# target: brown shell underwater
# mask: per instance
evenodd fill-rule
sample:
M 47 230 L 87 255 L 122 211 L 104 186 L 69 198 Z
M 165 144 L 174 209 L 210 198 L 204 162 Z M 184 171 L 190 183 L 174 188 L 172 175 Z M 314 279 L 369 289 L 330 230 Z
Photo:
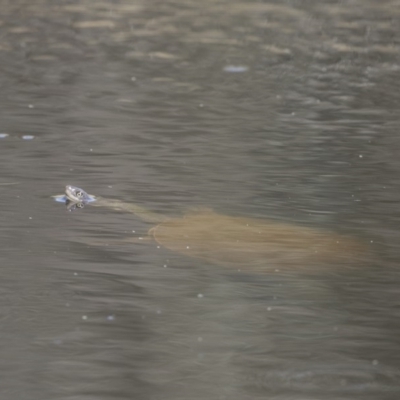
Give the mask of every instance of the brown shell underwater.
M 347 265 L 364 258 L 368 252 L 368 247 L 356 239 L 321 230 L 268 220 L 260 220 L 248 218 L 227 216 L 218 214 L 210 210 L 205 210 L 188 214 L 181 218 L 173 218 L 163 222 L 153 228 L 149 232 L 158 243 L 170 250 L 215 263 L 240 269 L 262 272 L 273 271 L 278 268 L 291 268 L 304 267 L 308 269 L 320 268 L 323 263 L 334 263 Z

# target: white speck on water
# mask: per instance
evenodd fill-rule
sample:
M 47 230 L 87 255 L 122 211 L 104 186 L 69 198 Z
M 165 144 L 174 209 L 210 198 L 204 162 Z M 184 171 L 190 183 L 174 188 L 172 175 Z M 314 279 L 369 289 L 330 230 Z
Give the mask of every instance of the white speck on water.
M 132 230 L 132 233 L 135 233 L 135 230 Z
M 134 82 L 138 79 L 137 78 L 133 76 L 132 78 L 131 76 L 131 81 Z
M 295 112 L 292 112 L 291 115 L 294 116 L 295 116 Z
M 235 73 L 240 73 L 245 72 L 249 69 L 248 68 L 247 66 L 236 65 L 226 65 L 223 70 L 226 72 Z
M 159 247 L 161 246 L 157 246 L 157 249 L 161 248 Z
M 74 272 L 74 276 L 78 276 L 78 273 L 76 272 Z
M 71 305 L 68 303 L 66 303 L 65 306 L 68 307 Z
M 143 237 L 140 237 L 137 239 L 142 240 L 143 240 Z
M 0 133 L 0 139 L 2 139 L 7 137 L 10 135 L 7 133 Z
M 91 148 L 90 151 L 91 152 L 94 150 Z
M 196 296 L 199 298 L 203 298 L 204 296 L 204 295 L 200 293 Z
M 372 240 L 369 242 L 373 243 L 373 240 Z
M 198 342 L 202 342 L 203 340 L 203 338 L 202 337 L 198 337 L 197 341 L 198 339 Z
M 60 339 L 56 339 L 52 342 L 56 345 L 60 345 L 63 344 L 63 341 Z
M 186 245 L 186 249 L 189 249 L 191 247 L 187 246 Z
M 34 218 L 30 217 L 28 218 L 31 220 Z
M 107 318 L 108 321 L 114 321 L 115 318 L 114 315 L 108 315 Z
M 204 108 L 204 104 L 202 103 L 200 103 L 199 106 L 200 107 L 202 108 L 203 106 Z
M 30 104 L 29 103 L 28 108 L 32 109 L 33 107 L 34 109 L 34 105 Z
M 275 269 L 275 272 L 279 272 L 279 269 Z
M 157 314 L 161 314 L 163 312 L 161 310 L 157 310 Z
M 84 315 L 82 316 L 82 320 L 87 320 L 88 318 L 88 316 Z
M 272 309 L 272 307 L 268 307 L 267 310 L 267 311 L 271 311 Z
M 363 155 L 361 154 L 360 153 L 359 158 L 363 158 Z
M 165 264 L 162 266 L 165 268 L 167 268 L 167 265 Z
M 277 300 L 277 296 L 273 296 L 273 300 Z
M 374 366 L 378 365 L 379 361 L 378 363 L 378 359 L 377 361 L 376 359 L 372 361 L 372 363 Z
M 36 136 L 30 135 L 23 135 L 22 138 L 24 140 L 33 140 L 35 137 Z

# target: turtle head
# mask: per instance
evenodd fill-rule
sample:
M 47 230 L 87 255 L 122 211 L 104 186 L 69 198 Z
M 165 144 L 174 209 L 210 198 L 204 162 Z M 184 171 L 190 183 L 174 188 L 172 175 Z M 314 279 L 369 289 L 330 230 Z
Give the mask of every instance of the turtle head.
M 71 185 L 67 185 L 65 189 L 65 193 L 68 200 L 74 203 L 86 203 L 92 200 L 91 196 L 88 194 L 82 189 Z

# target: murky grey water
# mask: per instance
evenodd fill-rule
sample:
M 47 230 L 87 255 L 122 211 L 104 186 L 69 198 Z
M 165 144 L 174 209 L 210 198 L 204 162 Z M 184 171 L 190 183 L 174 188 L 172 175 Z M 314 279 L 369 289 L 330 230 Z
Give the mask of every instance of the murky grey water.
M 400 218 L 399 205 L 400 1 L 223 1 L 62 1 L 38 0 L 31 2 L 1 0 L 0 28 L 1 116 L 0 134 L 1 191 L 0 348 L 0 397 L 6 399 L 283 399 L 399 399 L 400 392 L 399 260 Z M 123 240 L 135 234 L 145 236 L 151 225 L 127 213 L 92 206 L 72 213 L 50 199 L 68 183 L 83 187 L 91 193 L 138 204 L 165 215 L 179 215 L 192 207 L 204 206 L 226 215 L 268 218 L 357 238 L 368 250 L 368 261 L 352 260 L 338 265 L 327 258 L 311 270 L 294 265 L 290 272 L 256 273 L 250 270 L 225 267 L 172 252 L 154 242 L 125 244 Z M 101 238 L 117 244 L 108 246 L 98 245 Z

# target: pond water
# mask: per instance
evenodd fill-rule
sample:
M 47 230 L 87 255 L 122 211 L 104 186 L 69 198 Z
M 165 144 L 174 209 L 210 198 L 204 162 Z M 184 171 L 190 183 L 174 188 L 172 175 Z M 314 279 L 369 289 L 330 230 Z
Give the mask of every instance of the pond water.
M 1 188 L 0 349 L 1 398 L 25 400 L 204 399 L 277 399 L 281 400 L 398 399 L 400 395 L 400 240 L 400 117 L 400 4 L 399 0 L 297 1 L 158 0 L 2 1 L 0 55 L 0 142 Z M 142 240 L 153 225 L 128 212 L 90 206 L 71 212 L 50 197 L 64 191 L 65 184 L 80 186 L 92 194 L 136 204 L 166 216 L 178 216 L 195 207 L 207 207 L 219 215 L 275 221 L 302 230 L 329 232 L 361 242 L 366 254 L 339 263 L 327 257 L 309 269 L 295 262 L 283 272 L 269 258 L 263 260 L 269 272 L 225 266 L 172 251 L 154 241 Z

